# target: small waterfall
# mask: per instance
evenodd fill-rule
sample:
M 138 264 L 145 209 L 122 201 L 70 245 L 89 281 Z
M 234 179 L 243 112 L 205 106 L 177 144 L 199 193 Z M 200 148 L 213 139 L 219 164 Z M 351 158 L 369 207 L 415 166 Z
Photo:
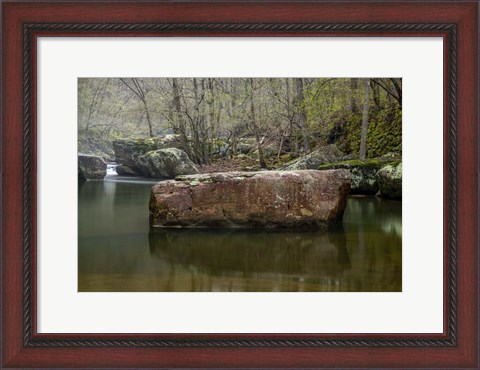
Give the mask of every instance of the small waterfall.
M 106 172 L 107 176 L 116 176 L 118 175 L 116 171 L 116 166 L 117 168 L 118 164 L 114 162 L 111 162 L 107 163 L 107 168 Z
M 161 180 L 158 179 L 148 178 L 136 176 L 120 176 L 116 171 L 116 169 L 120 164 L 113 162 L 107 162 L 107 168 L 106 175 L 103 182 L 118 183 L 143 184 L 154 184 Z

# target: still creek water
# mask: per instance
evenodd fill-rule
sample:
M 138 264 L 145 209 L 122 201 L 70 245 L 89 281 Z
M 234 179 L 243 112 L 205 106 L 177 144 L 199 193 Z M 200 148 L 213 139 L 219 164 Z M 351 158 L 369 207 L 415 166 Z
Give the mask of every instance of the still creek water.
M 287 291 L 291 292 L 402 291 L 402 202 L 383 200 L 372 197 L 349 197 L 343 223 L 333 227 L 327 231 L 289 230 L 272 231 L 250 230 L 168 230 L 149 232 L 148 215 L 149 191 L 155 181 L 108 175 L 104 181 L 79 184 L 79 234 L 78 243 L 79 291 L 105 291 L 214 292 L 218 291 L 255 292 Z

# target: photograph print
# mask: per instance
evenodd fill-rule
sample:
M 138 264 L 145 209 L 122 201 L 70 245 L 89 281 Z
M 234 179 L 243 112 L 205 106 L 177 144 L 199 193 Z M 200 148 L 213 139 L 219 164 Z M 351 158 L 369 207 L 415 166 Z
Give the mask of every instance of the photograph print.
M 78 292 L 402 292 L 402 79 L 396 77 L 374 78 L 124 78 L 78 78 Z

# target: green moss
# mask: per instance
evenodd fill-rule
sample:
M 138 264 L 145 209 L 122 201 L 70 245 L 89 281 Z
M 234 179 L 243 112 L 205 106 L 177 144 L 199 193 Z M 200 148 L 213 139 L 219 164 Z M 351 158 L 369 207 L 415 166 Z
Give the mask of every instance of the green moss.
M 377 179 L 379 186 L 381 192 L 383 196 L 390 198 L 397 199 L 401 199 L 402 195 L 402 163 L 396 164 L 390 164 L 383 167 L 377 174 Z
M 379 157 L 390 152 L 402 153 L 402 112 L 400 107 L 389 107 L 380 110 L 370 109 L 367 133 L 367 158 Z M 361 111 L 344 115 L 333 122 L 332 128 L 332 132 L 341 133 L 341 135 L 337 135 L 337 143 L 340 149 L 348 154 L 358 155 L 360 146 L 362 115 Z
M 340 168 L 345 168 L 362 167 L 366 168 L 371 167 L 379 167 L 385 163 L 380 160 L 381 159 L 375 158 L 377 159 L 371 159 L 366 161 L 362 161 L 358 159 L 349 160 L 345 161 L 320 165 L 318 168 L 320 170 Z

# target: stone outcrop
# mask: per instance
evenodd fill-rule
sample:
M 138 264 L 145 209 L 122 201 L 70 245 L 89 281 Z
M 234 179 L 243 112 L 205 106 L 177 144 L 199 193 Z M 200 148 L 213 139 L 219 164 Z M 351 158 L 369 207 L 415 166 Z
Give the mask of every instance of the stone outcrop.
M 120 176 L 139 176 L 141 173 L 138 171 L 128 166 L 124 165 L 118 165 L 115 169 L 116 173 Z
M 336 145 L 332 144 L 319 148 L 304 156 L 287 163 L 283 166 L 278 169 L 281 170 L 289 171 L 294 170 L 298 170 L 311 169 L 316 170 L 320 165 L 337 162 L 344 160 L 346 155 L 338 149 Z
M 140 170 L 143 176 L 148 177 L 162 179 L 172 179 L 180 175 L 198 174 L 198 170 L 185 152 L 179 149 L 173 148 L 169 148 L 167 149 L 162 149 L 148 152 L 142 155 L 137 158 L 137 166 Z
M 323 227 L 342 219 L 350 186 L 350 181 L 346 172 L 342 170 L 320 171 L 298 171 L 231 172 L 178 177 L 174 180 L 163 181 L 153 186 L 150 199 L 150 227 L 213 227 L 217 226 L 230 227 Z
M 115 162 L 124 166 L 120 171 L 124 170 L 123 174 L 127 175 L 132 174 L 138 176 L 142 174 L 137 162 L 138 157 L 147 153 L 148 152 L 160 149 L 171 148 L 181 148 L 181 140 L 180 135 L 172 134 L 166 135 L 152 138 L 140 139 L 118 139 L 113 141 L 113 147 L 115 154 Z
M 378 171 L 376 176 L 380 191 L 382 195 L 388 198 L 395 199 L 402 199 L 402 164 L 401 162 L 397 164 L 392 164 L 384 166 L 380 171 Z
M 256 143 L 255 138 L 251 137 L 247 138 L 243 138 L 239 139 L 237 145 L 237 149 L 238 153 L 243 154 L 247 154 L 251 151 L 255 150 L 256 146 Z
M 353 160 L 338 162 L 319 166 L 318 170 L 343 169 L 348 171 L 351 181 L 351 194 L 375 195 L 379 189 L 377 182 L 376 175 L 382 165 L 379 161 L 373 160 L 368 161 Z
M 401 162 L 401 156 L 394 153 L 389 153 L 381 157 L 364 160 L 354 159 L 333 163 L 325 164 L 318 167 L 319 170 L 344 169 L 350 174 L 351 184 L 351 194 L 374 195 L 378 193 L 379 189 L 379 185 L 377 179 L 377 172 L 387 165 L 396 165 Z
M 78 181 L 93 180 L 102 180 L 106 176 L 107 166 L 106 162 L 102 158 L 98 156 L 84 154 L 78 153 Z

